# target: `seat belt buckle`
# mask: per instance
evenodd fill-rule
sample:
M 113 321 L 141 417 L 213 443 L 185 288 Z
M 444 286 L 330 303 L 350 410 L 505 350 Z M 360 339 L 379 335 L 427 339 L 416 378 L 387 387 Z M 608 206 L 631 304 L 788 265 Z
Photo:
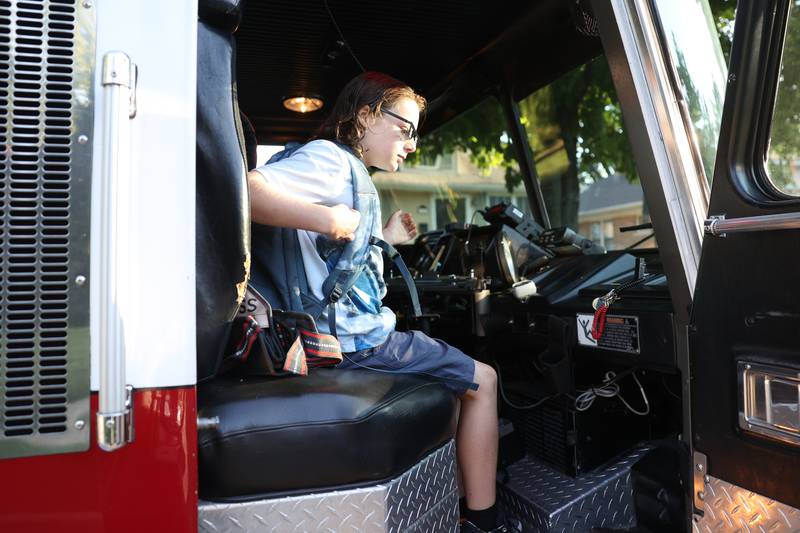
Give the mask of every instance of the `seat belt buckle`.
M 332 290 L 329 297 L 329 302 L 331 303 L 337 303 L 343 294 L 343 290 L 341 286 L 337 285 Z

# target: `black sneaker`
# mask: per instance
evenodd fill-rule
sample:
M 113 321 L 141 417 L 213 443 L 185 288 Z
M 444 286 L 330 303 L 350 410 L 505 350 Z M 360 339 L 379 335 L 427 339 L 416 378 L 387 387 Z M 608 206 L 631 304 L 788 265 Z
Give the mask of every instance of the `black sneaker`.
M 481 529 L 468 520 L 461 521 L 460 533 L 522 533 L 522 524 L 516 520 L 510 520 L 506 519 L 504 523 L 490 530 L 485 530 Z

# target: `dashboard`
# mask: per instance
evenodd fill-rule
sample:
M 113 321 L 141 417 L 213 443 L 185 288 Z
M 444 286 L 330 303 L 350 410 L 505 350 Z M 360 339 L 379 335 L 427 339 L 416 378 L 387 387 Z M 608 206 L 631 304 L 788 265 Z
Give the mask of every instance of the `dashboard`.
M 552 316 L 567 324 L 568 337 L 562 340 L 575 362 L 598 361 L 668 371 L 676 369 L 672 305 L 658 251 L 653 249 L 608 251 L 570 228 L 542 228 L 512 205 L 499 204 L 482 210 L 486 225 L 454 225 L 419 236 L 413 245 L 398 247 L 413 276 L 425 315 L 437 317 L 430 325 L 431 333 L 471 353 L 479 340 L 491 351 L 493 346 L 534 358 L 553 341 Z M 386 304 L 398 314 L 399 324 L 414 328 L 408 312 L 408 289 L 390 264 L 386 273 L 388 292 Z M 608 311 L 605 333 L 596 341 L 591 334 L 595 299 L 628 284 Z

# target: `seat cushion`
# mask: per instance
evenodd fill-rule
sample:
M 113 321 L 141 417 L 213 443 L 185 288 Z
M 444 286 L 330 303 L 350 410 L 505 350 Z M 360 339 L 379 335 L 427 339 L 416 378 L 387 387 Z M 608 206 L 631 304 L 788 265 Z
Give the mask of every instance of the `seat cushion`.
M 199 417 L 220 417 L 218 428 L 201 431 L 198 442 L 199 456 L 200 496 L 208 500 L 243 500 L 298 491 L 310 492 L 314 490 L 373 483 L 393 478 L 417 463 L 421 458 L 453 437 L 457 418 L 457 399 L 444 385 L 417 376 L 379 373 L 363 370 L 313 369 L 308 377 L 263 378 L 219 378 L 198 386 Z

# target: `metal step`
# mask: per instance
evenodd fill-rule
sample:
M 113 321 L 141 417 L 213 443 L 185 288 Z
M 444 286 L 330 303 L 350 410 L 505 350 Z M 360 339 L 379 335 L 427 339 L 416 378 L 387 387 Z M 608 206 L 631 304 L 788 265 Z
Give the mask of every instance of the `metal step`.
M 506 514 L 518 518 L 522 523 L 524 533 L 563 533 L 587 532 L 596 527 L 623 529 L 634 527 L 636 523 L 631 478 L 631 468 L 650 448 L 638 447 L 606 465 L 577 478 L 570 477 L 531 457 L 525 457 L 507 468 L 508 477 L 505 483 L 498 483 L 498 499 L 500 506 Z

